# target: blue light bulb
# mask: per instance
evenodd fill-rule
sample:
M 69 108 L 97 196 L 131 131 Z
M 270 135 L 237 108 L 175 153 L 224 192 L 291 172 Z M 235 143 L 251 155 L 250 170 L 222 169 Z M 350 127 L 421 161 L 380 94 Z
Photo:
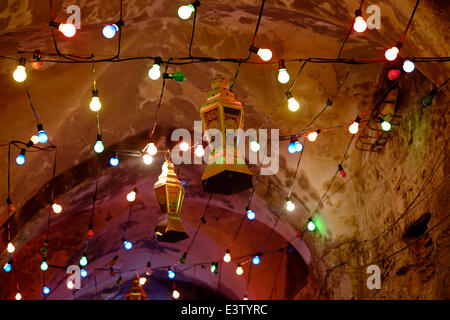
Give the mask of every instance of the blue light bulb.
M 119 164 L 119 159 L 116 157 L 111 157 L 109 163 L 110 161 L 110 165 L 115 167 L 116 166 Z
M 298 141 L 296 141 L 294 145 L 295 145 L 295 148 L 296 152 L 301 152 L 303 149 L 303 145 Z
M 80 276 L 84 278 L 86 278 L 88 275 L 88 273 L 86 269 L 81 269 L 80 272 Z
M 288 147 L 289 154 L 290 153 L 292 154 L 296 152 L 296 148 L 295 143 L 291 142 Z
M 22 165 L 24 164 L 26 160 L 25 158 L 25 154 L 26 150 L 25 149 L 21 149 L 20 153 L 19 154 L 16 158 L 16 162 L 18 165 Z
M 42 292 L 46 295 L 50 293 L 50 289 L 46 286 L 44 286 L 42 291 L 44 291 Z
M 130 250 L 132 247 L 132 243 L 129 241 L 124 241 L 124 247 L 126 250 Z
M 260 258 L 257 254 L 253 259 L 252 262 L 254 265 L 258 265 L 260 262 Z
M 247 212 L 247 217 L 250 221 L 251 220 L 255 219 L 256 215 L 253 210 L 249 209 Z
M 174 279 L 175 277 L 175 272 L 171 270 L 168 271 L 168 276 L 170 279 Z
M 104 37 L 109 39 L 113 38 L 118 30 L 119 30 L 117 25 L 113 24 L 111 25 L 107 25 L 104 27 L 102 32 L 103 32 Z
M 38 139 L 41 144 L 42 142 L 42 144 L 47 142 L 48 141 L 48 137 L 44 130 L 40 130 L 38 133 Z
M 4 268 L 3 268 L 5 272 L 10 272 L 12 268 L 11 264 L 10 263 L 6 263 L 4 266 Z

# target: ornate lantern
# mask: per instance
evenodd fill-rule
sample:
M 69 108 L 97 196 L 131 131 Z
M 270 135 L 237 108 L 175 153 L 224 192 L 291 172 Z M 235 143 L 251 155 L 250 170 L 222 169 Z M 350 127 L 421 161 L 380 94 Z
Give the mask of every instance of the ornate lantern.
M 184 189 L 174 170 L 174 165 L 171 161 L 166 160 L 162 167 L 162 172 L 154 186 L 155 195 L 161 211 L 163 215 L 157 225 L 155 231 L 159 241 L 164 242 L 169 242 L 174 243 L 189 238 L 180 218 L 180 212 L 184 197 Z
M 208 141 L 215 146 L 209 157 L 208 162 L 202 177 L 203 188 L 204 192 L 223 194 L 230 195 L 252 187 L 252 174 L 237 148 L 240 138 L 240 132 L 234 135 L 233 139 L 227 139 L 227 130 L 238 130 L 243 128 L 244 111 L 241 103 L 235 99 L 234 95 L 229 89 L 228 83 L 222 75 L 218 74 L 214 77 L 211 86 L 211 92 L 207 98 L 207 102 L 201 107 L 200 111 L 201 119 L 207 133 Z M 216 141 L 216 137 L 209 131 L 210 129 L 217 130 L 221 132 L 222 141 Z
M 145 291 L 139 283 L 139 279 L 137 278 L 133 280 L 132 285 L 129 292 L 126 295 L 126 299 L 129 300 L 146 300 L 147 296 Z

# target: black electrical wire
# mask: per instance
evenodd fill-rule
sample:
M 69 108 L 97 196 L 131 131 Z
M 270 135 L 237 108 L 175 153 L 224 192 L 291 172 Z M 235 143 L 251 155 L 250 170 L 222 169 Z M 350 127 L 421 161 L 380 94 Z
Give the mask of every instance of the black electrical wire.
M 165 87 L 166 79 L 163 79 L 161 91 L 157 107 L 156 108 L 155 115 L 155 119 L 153 125 L 152 130 L 150 134 L 150 141 L 151 141 L 155 132 L 158 121 L 159 113 L 163 97 Z M 165 68 L 164 73 L 166 73 L 168 68 L 168 64 L 166 64 Z
M 400 41 L 401 42 L 403 42 L 404 41 L 409 28 L 413 20 L 415 13 L 420 2 L 420 0 L 417 0 L 414 8 L 407 25 L 405 30 Z

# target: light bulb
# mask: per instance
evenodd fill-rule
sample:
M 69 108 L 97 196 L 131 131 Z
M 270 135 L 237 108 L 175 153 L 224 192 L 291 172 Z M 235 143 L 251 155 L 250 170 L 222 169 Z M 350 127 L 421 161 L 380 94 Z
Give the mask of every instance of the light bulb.
M 339 173 L 342 178 L 345 178 L 346 177 L 346 173 L 342 166 L 342 165 L 339 164 L 338 167 Z
M 244 271 L 243 270 L 242 266 L 239 264 L 238 265 L 236 269 L 236 274 L 238 275 L 242 275 Z
M 293 212 L 291 211 L 295 210 L 295 205 L 292 201 L 288 199 L 286 203 L 286 208 L 287 210 Z
M 300 107 L 299 103 L 298 102 L 295 98 L 291 97 L 288 101 L 288 106 L 289 110 L 293 112 L 297 111 Z
M 389 61 L 394 61 L 396 59 L 399 52 L 399 49 L 395 46 L 391 48 L 387 50 L 386 50 L 385 54 L 385 58 Z
M 27 76 L 26 72 L 25 67 L 24 65 L 18 65 L 13 74 L 14 81 L 21 82 L 25 81 L 25 80 Z
M 153 80 L 156 80 L 160 78 L 161 74 L 160 65 L 155 63 L 155 65 L 154 63 L 150 69 L 149 68 L 148 74 L 149 78 Z
M 43 126 L 42 124 L 38 124 L 37 126 L 38 134 L 38 138 L 40 143 L 46 143 L 48 141 L 48 137 L 43 128 Z
M 7 246 L 7 249 L 8 253 L 13 253 L 15 251 L 15 247 L 10 241 Z
M 248 300 L 248 299 L 247 295 L 244 295 L 243 300 Z
M 157 151 L 157 149 L 154 143 L 152 142 L 148 144 L 146 149 L 147 155 L 148 153 L 151 157 L 152 156 L 156 155 Z
M 257 254 L 252 260 L 252 263 L 255 265 L 259 265 L 260 263 L 260 258 Z
M 310 142 L 312 142 L 316 141 L 316 140 L 318 136 L 318 132 L 316 131 L 314 132 L 309 133 L 307 137 Z
M 180 150 L 184 152 L 188 151 L 189 149 L 189 145 L 188 143 L 183 141 L 183 142 L 180 143 Z
M 415 66 L 414 62 L 413 62 L 409 60 L 405 60 L 403 64 L 403 69 L 405 72 L 410 73 L 414 71 L 415 67 Z
M 253 152 L 258 152 L 260 149 L 260 145 L 256 140 L 252 140 L 251 142 L 250 140 L 250 150 Z
M 288 147 L 288 149 L 289 153 L 293 154 L 294 152 L 295 154 L 296 150 L 295 142 L 292 142 L 292 140 Z
M 303 149 L 303 145 L 298 141 L 297 141 L 294 143 L 296 152 L 301 152 Z
M 195 154 L 195 156 L 199 157 L 203 157 L 205 153 L 204 149 L 202 145 L 197 145 L 194 152 Z
M 124 241 L 124 247 L 127 251 L 128 250 L 132 249 L 132 245 L 133 246 L 131 242 L 129 241 Z
M 22 149 L 19 154 L 16 158 L 16 160 L 15 160 L 18 165 L 23 165 L 25 162 L 26 161 L 25 156 L 25 149 Z
M 80 258 L 79 262 L 80 266 L 84 266 L 83 267 L 87 265 L 88 264 L 88 260 L 86 255 L 85 254 Z
M 178 290 L 174 289 L 172 295 L 174 299 L 178 299 L 180 298 L 180 294 Z
M 359 129 L 359 123 L 358 121 L 354 121 L 349 127 L 349 131 L 351 134 L 355 134 L 358 133 Z
M 117 25 L 115 24 L 110 24 L 112 25 L 108 25 L 104 26 L 102 32 L 104 37 L 110 39 L 114 37 L 116 33 L 119 29 Z
M 168 278 L 173 279 L 175 278 L 175 272 L 171 270 L 169 270 L 168 273 Z
M 136 198 L 136 193 L 133 189 L 133 191 L 129 192 L 126 197 L 127 199 L 127 201 L 132 202 L 134 202 Z
M 56 203 L 53 203 L 52 205 L 52 209 L 55 214 L 58 214 L 62 212 L 62 206 Z
M 212 263 L 210 269 L 211 273 L 217 273 L 217 263 Z
M 187 5 L 183 5 L 179 7 L 178 11 L 178 15 L 181 19 L 185 20 L 189 19 L 191 15 L 194 11 L 195 9 L 193 5 L 191 4 Z
M 90 104 L 89 106 L 92 111 L 96 112 L 100 110 L 101 108 L 101 104 L 100 100 L 98 96 L 93 96 L 90 102 Z
M 100 134 L 97 136 L 97 140 L 94 146 L 94 151 L 97 153 L 102 153 L 104 150 L 104 146 L 102 141 L 102 137 Z
M 74 36 L 76 33 L 76 29 L 74 25 L 72 24 L 65 24 L 61 23 L 58 28 L 61 33 L 66 37 L 70 38 Z
M 271 60 L 272 56 L 272 51 L 269 49 L 260 48 L 257 52 L 257 54 L 263 61 L 267 61 Z
M 153 161 L 153 157 L 147 154 L 144 154 L 143 157 L 143 161 L 146 165 L 150 165 Z
M 30 138 L 30 141 L 34 142 L 32 143 L 34 144 L 38 144 L 40 142 L 38 136 L 34 135 Z
M 117 156 L 113 156 L 112 158 L 111 156 L 109 163 L 110 161 L 110 165 L 115 167 L 116 166 L 119 164 L 119 160 Z
M 88 275 L 88 273 L 86 269 L 81 269 L 80 272 L 80 276 L 84 278 L 86 278 Z
M 248 209 L 246 215 L 247 213 L 247 218 L 250 220 L 254 220 L 256 216 L 255 212 L 253 210 L 249 209 Z
M 311 220 L 313 219 L 310 219 L 308 220 L 307 229 L 312 232 L 313 231 L 314 231 L 316 227 L 313 221 Z
M 44 293 L 42 294 L 48 295 L 50 293 L 50 289 L 46 286 L 44 284 L 43 288 L 42 292 Z
M 12 266 L 10 262 L 9 262 L 5 264 L 3 268 L 5 272 L 10 272 L 12 268 Z
M 386 131 L 390 131 L 391 127 L 391 124 L 388 122 L 384 120 L 381 123 L 382 130 L 388 132 Z
M 139 279 L 139 283 L 141 286 L 145 285 L 145 284 L 147 281 L 148 280 L 144 277 L 140 277 Z
M 225 254 L 223 258 L 223 260 L 224 262 L 229 263 L 231 260 L 231 256 L 230 251 L 231 250 L 227 249 Z
M 44 271 L 48 270 L 48 264 L 45 259 L 44 259 L 41 264 L 40 267 L 41 270 Z
M 21 300 L 22 299 L 22 295 L 21 295 L 20 291 L 18 291 L 15 297 L 16 300 Z
M 74 288 L 74 284 L 72 280 L 68 280 L 70 281 L 67 281 L 67 288 L 71 290 Z
M 388 78 L 393 81 L 394 80 L 398 79 L 401 74 L 401 72 L 402 71 L 395 69 L 388 71 Z
M 30 63 L 31 67 L 35 70 L 39 70 L 42 67 L 43 63 L 42 61 L 36 60 L 38 61 L 33 61 Z
M 289 82 L 290 78 L 290 76 L 286 69 L 279 69 L 278 80 L 280 83 L 285 84 Z
M 367 24 L 363 17 L 361 16 L 357 16 L 355 19 L 354 23 L 353 28 L 356 32 L 360 33 L 364 32 L 367 28 Z

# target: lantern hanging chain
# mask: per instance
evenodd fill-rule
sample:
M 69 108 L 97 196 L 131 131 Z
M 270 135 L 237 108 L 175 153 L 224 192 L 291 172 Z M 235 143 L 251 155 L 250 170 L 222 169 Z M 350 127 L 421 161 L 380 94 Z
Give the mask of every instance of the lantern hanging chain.
M 155 114 L 155 118 L 150 136 L 149 140 L 151 141 L 155 132 L 158 121 L 159 113 L 163 97 L 164 93 L 165 86 L 166 82 L 166 79 L 163 79 L 161 91 L 158 104 L 156 108 Z M 166 64 L 165 68 L 164 73 L 166 73 L 168 68 L 168 64 Z
M 308 124 L 300 133 L 295 136 L 297 136 L 301 134 L 310 128 L 319 117 L 330 107 L 331 107 L 334 102 L 334 100 L 337 95 L 342 87 L 350 72 L 353 66 L 354 65 L 350 65 L 350 66 L 347 70 L 345 75 L 338 85 L 331 99 L 328 99 L 326 104 L 319 113 L 314 116 L 314 117 Z
M 257 34 L 260 24 L 263 12 L 265 1 L 266 0 L 262 0 L 259 13 L 257 22 L 252 40 L 252 44 L 251 46 L 253 47 L 255 43 Z M 233 87 L 238 76 L 239 71 L 242 63 L 246 62 L 250 59 L 251 55 L 250 51 L 249 54 L 244 60 L 240 59 L 238 59 L 238 65 L 232 82 L 229 88 L 230 92 Z M 195 19 L 195 15 L 194 18 Z M 195 24 L 195 20 L 194 21 Z

